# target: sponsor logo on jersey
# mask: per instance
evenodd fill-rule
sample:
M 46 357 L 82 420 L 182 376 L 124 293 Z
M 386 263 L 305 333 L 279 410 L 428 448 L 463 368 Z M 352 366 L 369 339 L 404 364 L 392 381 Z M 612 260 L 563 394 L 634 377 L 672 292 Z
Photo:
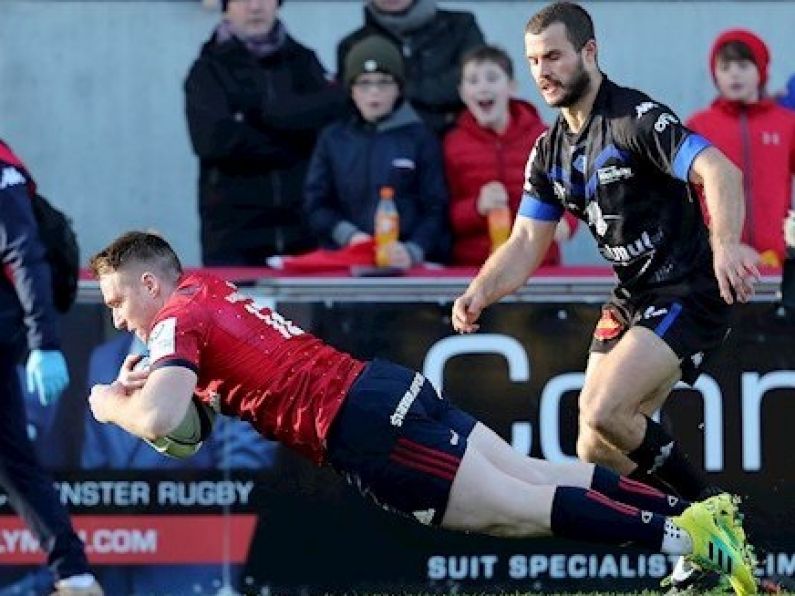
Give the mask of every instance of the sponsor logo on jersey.
M 20 184 L 24 184 L 26 181 L 23 175 L 14 167 L 9 166 L 4 168 L 0 177 L 0 190 L 11 186 L 15 186 Z
M 425 377 L 419 373 L 416 373 L 409 388 L 402 397 L 393 413 L 390 417 L 390 424 L 396 427 L 401 427 L 405 417 L 416 398 L 425 381 Z
M 642 512 L 641 510 L 641 518 L 642 522 L 647 524 L 651 522 L 653 518 L 653 513 L 648 511 L 643 510 Z
M 655 248 L 648 232 L 643 232 L 640 238 L 624 245 L 614 246 L 604 245 L 599 248 L 601 254 L 607 259 L 613 262 L 626 264 L 655 250 Z
M 594 331 L 594 338 L 600 341 L 608 341 L 614 339 L 620 335 L 625 327 L 622 324 L 616 317 L 615 313 L 610 309 L 603 309 L 601 317 L 598 322 Z
M 587 204 L 585 211 L 588 221 L 589 226 L 593 227 L 597 234 L 601 237 L 605 235 L 608 229 L 608 220 L 615 220 L 620 219 L 620 216 L 614 215 L 605 215 L 602 211 L 600 206 L 597 201 L 593 200 Z
M 605 185 L 624 179 L 630 178 L 634 176 L 633 170 L 629 167 L 622 167 L 611 165 L 597 170 L 597 174 L 600 185 Z
M 667 112 L 660 114 L 654 125 L 654 130 L 661 134 L 670 123 L 679 123 L 678 119 L 673 115 Z
M 664 315 L 668 313 L 668 308 L 661 308 L 657 309 L 653 306 L 649 306 L 645 311 L 643 315 L 643 319 L 650 319 L 659 317 Z
M 148 342 L 148 349 L 150 356 L 150 361 L 155 362 L 161 358 L 174 354 L 176 350 L 175 341 L 176 321 L 176 317 L 170 317 L 157 323 L 150 334 Z
M 642 117 L 646 113 L 653 108 L 657 107 L 657 103 L 649 101 L 645 101 L 647 102 L 643 102 L 635 107 L 636 113 L 636 118 L 638 119 Z

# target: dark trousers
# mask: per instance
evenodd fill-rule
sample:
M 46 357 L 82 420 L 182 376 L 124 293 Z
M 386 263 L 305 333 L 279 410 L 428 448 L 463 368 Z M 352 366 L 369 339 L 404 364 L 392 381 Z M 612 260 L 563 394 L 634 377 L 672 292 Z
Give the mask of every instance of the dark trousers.
M 83 544 L 74 531 L 67 512 L 55 492 L 52 480 L 36 459 L 33 446 L 27 435 L 27 420 L 22 393 L 19 386 L 14 355 L 0 345 L 0 487 L 6 492 L 10 504 L 26 523 L 48 556 L 48 563 L 57 580 L 89 571 Z

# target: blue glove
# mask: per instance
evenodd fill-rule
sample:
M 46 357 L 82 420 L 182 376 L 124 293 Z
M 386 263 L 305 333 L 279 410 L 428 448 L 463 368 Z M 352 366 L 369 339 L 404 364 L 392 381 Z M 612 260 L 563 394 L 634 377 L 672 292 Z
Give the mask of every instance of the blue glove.
M 69 375 L 65 360 L 61 352 L 57 350 L 36 350 L 31 351 L 26 364 L 26 383 L 28 392 L 37 394 L 42 405 L 46 406 L 56 401 L 69 382 Z

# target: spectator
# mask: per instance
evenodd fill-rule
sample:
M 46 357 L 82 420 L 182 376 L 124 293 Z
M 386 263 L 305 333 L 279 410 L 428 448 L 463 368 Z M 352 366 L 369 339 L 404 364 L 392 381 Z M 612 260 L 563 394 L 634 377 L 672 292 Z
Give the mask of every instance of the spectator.
M 742 241 L 758 251 L 764 264 L 782 266 L 785 254 L 783 224 L 791 204 L 792 190 L 792 177 L 795 172 L 795 114 L 781 107 L 765 94 L 770 56 L 767 46 L 759 37 L 749 31 L 734 28 L 723 33 L 714 41 L 710 54 L 710 69 L 719 94 L 709 107 L 693 115 L 687 123 L 688 127 L 705 137 L 733 161 L 743 172 L 746 215 Z
M 524 165 L 536 139 L 546 128 L 534 106 L 512 96 L 516 89 L 512 61 L 505 51 L 493 46 L 482 46 L 467 53 L 462 61 L 459 91 L 466 108 L 459 116 L 455 127 L 444 139 L 445 166 L 450 193 L 450 216 L 453 237 L 452 262 L 459 265 L 481 265 L 489 254 L 491 247 L 487 217 L 492 209 L 509 207 L 513 220 L 518 209 L 524 182 Z M 558 226 L 556 241 L 568 240 L 577 224 L 577 219 L 568 213 Z M 541 265 L 558 265 L 560 261 L 559 247 L 554 242 Z
M 369 240 L 373 234 L 374 216 L 381 186 L 393 186 L 400 219 L 400 242 L 395 242 L 391 262 L 402 269 L 429 260 L 444 261 L 446 257 L 449 234 L 446 226 L 447 192 L 444 179 L 441 149 L 436 138 L 401 95 L 405 79 L 402 59 L 394 45 L 381 36 L 370 36 L 357 43 L 346 56 L 345 82 L 356 108 L 353 116 L 330 126 L 322 132 L 312 159 L 305 188 L 305 208 L 312 229 L 328 247 L 342 247 Z
M 312 248 L 314 243 L 300 217 L 301 191 L 308 162 L 319 130 L 344 110 L 344 95 L 336 85 L 331 84 L 315 54 L 292 38 L 278 17 L 279 0 L 223 0 L 223 18 L 193 64 L 185 84 L 187 121 L 193 146 L 200 162 L 199 188 L 202 258 L 204 265 L 264 265 L 266 257 L 276 254 L 294 254 Z
M 60 346 L 50 280 L 50 271 L 38 233 L 30 201 L 36 186 L 22 163 L 4 143 L 0 142 L 0 258 L 5 274 L 0 274 L 0 410 L 0 484 L 14 510 L 22 517 L 45 552 L 52 576 L 54 594 L 102 595 L 102 590 L 89 569 L 82 541 L 76 535 L 68 515 L 53 489 L 52 479 L 47 475 L 36 458 L 28 433 L 24 402 L 16 368 L 18 358 L 27 351 L 26 376 L 28 390 L 35 391 L 42 404 L 52 404 L 69 383 L 69 374 Z
M 437 9 L 436 0 L 366 0 L 364 8 L 364 25 L 344 38 L 337 46 L 337 72 L 340 80 L 347 80 L 349 75 L 345 72 L 346 56 L 355 43 L 373 34 L 385 36 L 396 44 L 406 61 L 406 83 L 404 95 L 434 132 L 440 135 L 452 125 L 462 106 L 457 92 L 458 66 L 464 53 L 468 50 L 484 43 L 483 35 L 471 13 Z

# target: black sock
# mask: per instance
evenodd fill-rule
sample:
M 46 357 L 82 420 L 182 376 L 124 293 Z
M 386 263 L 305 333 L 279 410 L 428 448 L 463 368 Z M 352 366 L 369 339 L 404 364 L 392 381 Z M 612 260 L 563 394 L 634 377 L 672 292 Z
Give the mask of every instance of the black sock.
M 665 530 L 666 517 L 611 500 L 607 496 L 592 490 L 573 487 L 557 487 L 553 500 L 551 516 L 551 529 L 555 536 L 584 541 L 620 545 L 630 543 L 647 548 L 656 552 L 660 551 Z
M 596 465 L 590 488 L 601 493 L 613 500 L 666 516 L 675 516 L 681 514 L 691 503 L 678 497 L 664 493 L 652 487 L 637 481 L 619 475 L 601 466 Z
M 696 499 L 708 485 L 702 474 L 693 467 L 687 456 L 679 447 L 678 443 L 657 423 L 650 418 L 646 417 L 647 423 L 646 430 L 641 445 L 626 456 L 638 465 L 641 472 L 650 475 L 655 475 L 672 486 L 681 496 L 691 501 Z

